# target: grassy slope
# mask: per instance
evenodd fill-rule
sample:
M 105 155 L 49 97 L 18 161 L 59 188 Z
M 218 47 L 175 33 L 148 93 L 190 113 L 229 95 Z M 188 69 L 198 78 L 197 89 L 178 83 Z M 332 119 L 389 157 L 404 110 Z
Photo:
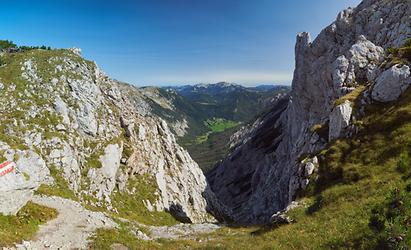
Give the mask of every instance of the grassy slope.
M 173 225 L 179 222 L 170 214 L 166 212 L 158 212 L 156 211 L 152 212 L 148 211 L 142 200 L 149 200 L 153 205 L 157 198 L 156 193 L 158 189 L 155 180 L 149 175 L 138 177 L 136 176 L 129 180 L 125 192 L 120 192 L 116 189 L 112 196 L 112 200 L 113 206 L 117 208 L 119 214 L 112 214 L 113 217 L 119 217 L 134 221 L 148 225 Z
M 218 133 L 223 132 L 226 130 L 237 126 L 239 124 L 236 122 L 219 118 L 215 118 L 213 119 L 209 119 L 206 121 L 205 122 L 206 126 L 214 133 Z
M 180 140 L 180 144 L 187 149 L 191 156 L 199 165 L 201 169 L 205 172 L 212 168 L 216 163 L 224 158 L 228 152 L 228 143 L 230 139 L 231 135 L 235 133 L 240 123 L 234 121 L 228 120 L 221 118 L 214 118 L 212 119 L 207 119 L 203 124 L 209 129 L 205 134 L 198 136 L 194 139 L 187 139 L 187 138 Z
M 216 163 L 224 158 L 229 151 L 229 147 L 228 143 L 232 134 L 238 129 L 236 127 L 225 130 L 224 132 L 216 133 L 211 133 L 205 141 L 196 145 L 195 147 L 190 147 L 189 152 L 191 156 L 199 165 L 204 172 L 206 172 L 212 168 Z
M 21 209 L 16 216 L 6 216 L 0 215 L 0 247 L 10 246 L 17 242 L 21 242 L 23 240 L 27 240 L 31 239 L 37 230 L 39 225 L 43 224 L 52 219 L 57 217 L 57 211 L 53 209 L 42 206 L 29 202 L 26 206 Z

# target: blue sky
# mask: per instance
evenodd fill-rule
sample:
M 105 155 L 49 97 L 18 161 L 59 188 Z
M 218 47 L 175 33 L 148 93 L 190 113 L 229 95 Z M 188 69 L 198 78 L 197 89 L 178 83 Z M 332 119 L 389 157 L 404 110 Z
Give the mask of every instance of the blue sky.
M 235 82 L 247 85 L 266 83 L 290 83 L 294 66 L 294 49 L 296 33 L 308 30 L 314 37 L 324 27 L 334 20 L 339 11 L 349 6 L 356 6 L 360 0 L 222 0 L 120 0 L 114 1 L 99 0 L 57 0 L 7 1 L 0 10 L 0 33 L 2 39 L 10 39 L 21 45 L 45 45 L 57 48 L 80 47 L 85 57 L 96 61 L 102 69 L 114 78 L 139 85 L 159 85 L 205 83 L 222 81 Z

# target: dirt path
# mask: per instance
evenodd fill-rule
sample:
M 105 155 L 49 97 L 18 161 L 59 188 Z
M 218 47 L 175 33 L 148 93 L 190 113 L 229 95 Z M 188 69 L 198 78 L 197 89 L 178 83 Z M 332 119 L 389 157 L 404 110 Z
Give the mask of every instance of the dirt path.
M 180 224 L 172 226 L 168 226 L 156 227 L 153 226 L 149 227 L 150 235 L 152 239 L 157 239 L 161 238 L 168 239 L 191 239 L 196 237 L 196 235 L 208 233 L 212 233 L 221 227 L 214 224 L 204 223 L 206 224 Z
M 211 223 L 193 224 L 186 224 L 182 223 L 170 226 L 154 226 L 146 225 L 136 222 L 132 222 L 128 220 L 124 219 L 119 219 L 124 222 L 131 223 L 132 227 L 132 230 L 135 234 L 137 238 L 144 240 L 167 239 L 191 239 L 196 238 L 197 235 L 211 233 L 221 228 L 221 226 L 216 224 Z M 140 229 L 143 227 L 148 234 L 143 233 Z
M 32 200 L 35 203 L 52 208 L 56 209 L 59 213 L 57 218 L 45 224 L 40 226 L 38 231 L 33 240 L 24 242 L 8 250 L 40 250 L 44 249 L 59 250 L 86 249 L 89 242 L 89 238 L 96 229 L 101 228 L 115 228 L 117 224 L 101 212 L 93 212 L 86 209 L 79 203 L 74 201 L 58 197 L 34 196 Z M 194 237 L 199 234 L 206 233 L 210 233 L 221 227 L 214 224 L 180 224 L 172 226 L 150 226 L 139 224 L 139 226 L 144 226 L 150 233 L 149 237 L 136 228 L 136 237 L 145 240 L 150 240 L 162 238 L 171 239 L 189 239 Z
M 35 196 L 32 200 L 35 203 L 56 209 L 59 213 L 57 218 L 48 222 L 47 224 L 41 225 L 38 232 L 33 240 L 29 242 L 22 242 L 24 243 L 15 247 L 18 249 L 54 249 L 64 250 L 77 249 L 86 249 L 89 242 L 88 239 L 95 230 L 99 228 L 112 228 L 117 226 L 116 223 L 102 213 L 90 211 L 81 206 L 78 202 L 58 197 Z

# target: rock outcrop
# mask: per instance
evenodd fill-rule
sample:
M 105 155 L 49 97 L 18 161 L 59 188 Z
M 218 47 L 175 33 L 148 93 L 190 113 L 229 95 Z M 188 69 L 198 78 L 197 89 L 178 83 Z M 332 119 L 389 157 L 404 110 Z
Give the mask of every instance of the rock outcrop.
M 30 150 L 15 150 L 10 148 L 8 144 L 1 143 L 0 147 L 4 158 L 6 160 L 1 169 L 0 180 L 0 213 L 7 215 L 13 215 L 17 213 L 21 207 L 25 205 L 30 200 L 33 195 L 35 190 L 43 183 L 50 183 L 52 180 L 49 175 L 49 171 L 43 159 L 36 153 Z
M 331 141 L 340 137 L 344 131 L 350 124 L 351 117 L 352 111 L 352 103 L 349 101 L 345 101 L 344 103 L 337 106 L 336 106 L 330 114 L 329 121 L 329 141 Z
M 306 186 L 307 180 L 302 173 L 301 156 L 315 154 L 325 146 L 329 139 L 334 139 L 345 134 L 345 130 L 349 124 L 353 112 L 348 102 L 334 108 L 336 100 L 363 86 L 369 93 L 373 85 L 372 98 L 378 101 L 386 101 L 395 100 L 409 85 L 409 66 L 395 66 L 389 69 L 384 69 L 385 50 L 390 47 L 401 47 L 411 36 L 411 2 L 407 0 L 364 0 L 357 8 L 344 10 L 338 16 L 336 21 L 322 31 L 312 43 L 308 33 L 302 33 L 297 36 L 296 53 L 296 65 L 290 98 L 282 101 L 269 113 L 257 120 L 250 128 L 243 132 L 243 136 L 236 135 L 239 141 L 231 143 L 235 146 L 227 158 L 207 175 L 212 188 L 218 197 L 225 205 L 233 210 L 233 219 L 240 223 L 260 223 L 269 222 L 272 215 L 286 207 L 295 197 L 297 191 Z M 323 136 L 311 129 L 318 124 L 327 129 L 330 125 L 329 135 Z M 311 167 L 306 171 L 311 172 Z
M 398 65 L 394 65 L 389 69 L 385 71 L 376 79 L 376 83 L 372 91 L 372 98 L 377 101 L 382 102 L 388 102 L 393 101 L 398 99 L 403 92 L 408 88 L 411 83 L 410 70 L 409 66 L 405 65 L 402 66 Z

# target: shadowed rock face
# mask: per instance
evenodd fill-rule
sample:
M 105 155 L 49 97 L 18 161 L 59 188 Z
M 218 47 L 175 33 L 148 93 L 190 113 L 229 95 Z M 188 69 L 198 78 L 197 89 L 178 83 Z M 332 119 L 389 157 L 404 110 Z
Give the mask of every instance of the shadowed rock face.
M 233 210 L 233 218 L 240 223 L 256 223 L 267 222 L 274 213 L 286 207 L 293 199 L 297 191 L 307 185 L 307 179 L 301 178 L 301 155 L 314 154 L 324 147 L 327 139 L 310 130 L 316 124 L 330 124 L 330 116 L 335 109 L 334 104 L 337 99 L 355 89 L 360 84 L 373 85 L 382 73 L 380 67 L 384 58 L 384 49 L 391 47 L 400 47 L 411 35 L 411 2 L 407 0 L 364 0 L 357 8 L 344 10 L 337 17 L 336 21 L 322 31 L 312 43 L 308 33 L 302 33 L 297 36 L 296 53 L 296 65 L 289 102 L 286 106 L 281 105 L 272 110 L 271 114 L 261 118 L 249 129 L 244 131 L 232 152 L 218 167 L 207 174 L 212 188 L 223 203 Z M 348 124 L 350 117 L 344 117 L 344 126 Z M 379 91 L 383 87 L 377 87 Z
M 282 138 L 282 126 L 278 121 L 281 115 L 286 109 L 288 102 L 288 98 L 283 98 L 277 102 L 275 106 L 269 112 L 254 123 L 249 136 L 243 139 L 243 144 L 235 149 L 228 158 L 223 161 L 219 167 L 215 168 L 208 173 L 207 177 L 215 193 L 224 204 L 232 208 L 234 214 L 240 212 L 243 204 L 245 204 L 252 194 L 252 187 L 258 185 L 262 178 L 261 166 L 255 163 L 270 162 L 274 160 L 272 154 L 277 148 Z

